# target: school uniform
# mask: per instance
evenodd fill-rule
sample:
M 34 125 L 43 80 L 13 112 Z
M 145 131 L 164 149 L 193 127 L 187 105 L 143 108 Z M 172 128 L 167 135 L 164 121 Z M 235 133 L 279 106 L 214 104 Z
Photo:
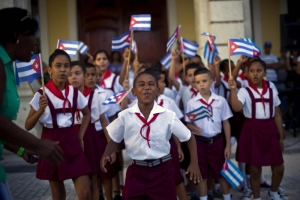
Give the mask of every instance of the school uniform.
M 211 92 L 211 96 L 207 102 L 198 92 L 197 96 L 190 100 L 187 105 L 187 112 L 194 111 L 202 106 L 207 108 L 211 111 L 212 119 L 205 117 L 192 123 L 201 129 L 201 136 L 195 135 L 197 142 L 198 163 L 202 177 L 203 179 L 207 179 L 210 171 L 211 171 L 212 177 L 218 179 L 223 177 L 220 173 L 222 168 L 225 161 L 224 155 L 224 151 L 225 147 L 221 136 L 222 126 L 222 122 L 232 117 L 232 113 L 226 99 Z M 184 117 L 187 122 L 191 122 L 188 116 Z
M 113 73 L 109 70 L 108 69 L 104 75 L 103 76 L 100 85 L 102 87 L 105 89 L 109 89 L 110 90 L 114 92 L 112 93 L 118 93 L 123 90 L 123 87 L 120 85 L 119 80 L 119 76 Z
M 184 111 L 186 114 L 187 105 L 188 101 L 192 98 L 196 96 L 198 92 L 196 88 L 194 88 L 190 85 L 188 86 L 180 85 L 180 87 L 178 93 L 181 98 L 183 103 Z
M 246 163 L 251 165 L 258 166 L 270 166 L 283 163 L 282 154 L 278 137 L 279 135 L 275 123 L 274 119 L 275 111 L 275 107 L 280 105 L 280 101 L 277 94 L 273 90 L 273 89 L 267 86 L 267 81 L 263 81 L 263 88 L 257 88 L 250 83 L 250 87 L 240 89 L 237 95 L 239 100 L 243 105 L 243 112 L 246 119 L 239 140 L 237 150 L 237 161 Z
M 176 199 L 175 183 L 174 178 L 174 174 L 171 160 L 169 139 L 170 139 L 172 133 L 179 138 L 181 142 L 190 140 L 191 135 L 190 131 L 180 122 L 175 113 L 158 105 L 155 101 L 153 107 L 148 119 L 146 120 L 140 110 L 137 103 L 131 107 L 119 113 L 119 117 L 115 120 L 107 127 L 108 133 L 112 140 L 119 143 L 124 139 L 127 154 L 133 159 L 133 163 L 127 170 L 125 185 L 122 195 L 124 199 L 139 199 L 143 198 L 156 199 Z
M 78 140 L 78 134 L 75 130 L 74 125 L 76 109 L 80 110 L 87 106 L 87 99 L 77 90 L 67 84 L 65 89 L 61 92 L 57 89 L 52 80 L 50 80 L 45 87 L 45 94 L 48 100 L 48 105 L 39 120 L 43 125 L 43 132 L 41 138 L 59 142 L 59 145 L 63 152 L 63 162 L 58 166 L 52 166 L 41 158 L 38 163 L 36 176 L 38 179 L 60 181 L 73 178 L 90 173 L 90 167 Z M 43 90 L 39 90 L 34 96 L 30 103 L 30 104 L 35 111 L 39 111 L 39 100 Z
M 103 128 L 99 120 L 95 122 L 95 128 L 98 134 L 97 140 L 99 144 L 97 147 L 99 164 L 101 159 L 107 145 L 107 140 L 103 130 Z M 102 171 L 99 167 L 98 173 L 100 174 L 100 178 L 103 179 L 111 179 L 114 177 L 121 167 L 119 166 L 117 162 L 116 162 L 111 165 L 109 162 L 106 167 L 107 169 L 107 173 L 102 172 Z M 105 89 L 99 86 L 96 86 L 96 88 L 95 92 L 99 95 L 99 99 L 98 103 L 102 105 L 102 101 L 103 102 L 107 99 L 113 95 L 113 93 L 111 90 Z M 120 110 L 120 106 L 116 104 L 112 104 L 104 106 L 106 109 L 105 114 L 108 122 L 110 122 L 108 118 L 113 116 L 117 114 Z
M 104 106 L 101 104 L 102 100 L 97 92 L 92 91 L 85 86 L 85 88 L 83 94 L 86 98 L 88 101 L 88 107 L 91 113 L 91 120 L 87 128 L 83 140 L 84 138 L 84 153 L 87 159 L 91 169 L 91 174 L 95 175 L 96 174 L 100 173 L 100 159 L 99 152 L 98 150 L 101 145 L 99 141 L 99 136 L 95 127 L 95 122 L 99 122 L 99 118 L 101 114 L 105 113 L 108 109 L 108 107 Z M 77 133 L 79 132 L 82 121 L 83 114 L 82 116 L 82 114 L 79 110 L 76 114 L 76 116 L 75 129 Z

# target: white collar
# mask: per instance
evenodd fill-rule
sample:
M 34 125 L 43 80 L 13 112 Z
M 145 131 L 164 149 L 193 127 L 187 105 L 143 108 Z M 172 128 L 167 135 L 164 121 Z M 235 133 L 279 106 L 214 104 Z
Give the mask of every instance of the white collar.
M 154 103 L 154 104 L 149 116 L 153 115 L 153 114 L 165 112 L 166 110 L 162 107 L 157 104 L 155 100 Z M 132 113 L 140 113 L 142 116 L 142 114 L 138 106 L 138 100 L 132 107 L 128 108 L 128 111 Z
M 211 96 L 209 98 L 208 102 L 211 102 L 214 98 L 214 100 L 218 100 L 221 98 L 213 92 L 211 90 Z M 194 100 L 195 101 L 199 101 L 197 100 L 204 99 L 206 101 L 202 96 L 199 91 L 197 94 L 198 95 L 193 98 Z

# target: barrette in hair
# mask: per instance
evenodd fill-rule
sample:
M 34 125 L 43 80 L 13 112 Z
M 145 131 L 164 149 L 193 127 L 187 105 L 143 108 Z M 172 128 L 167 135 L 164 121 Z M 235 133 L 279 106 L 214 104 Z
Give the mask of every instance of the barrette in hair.
M 29 12 L 27 10 L 27 15 L 20 20 L 23 21 L 27 19 L 27 18 L 31 18 L 31 16 Z

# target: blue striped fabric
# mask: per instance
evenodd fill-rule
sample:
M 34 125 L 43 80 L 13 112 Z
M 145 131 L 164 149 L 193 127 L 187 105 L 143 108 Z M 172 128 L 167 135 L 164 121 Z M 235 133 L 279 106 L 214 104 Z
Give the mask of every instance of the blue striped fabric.
M 222 171 L 221 169 L 221 174 L 233 188 L 237 188 L 243 181 L 245 179 L 245 175 L 237 168 L 231 160 L 227 160 L 224 165 Z M 227 163 L 228 169 L 225 168 L 227 167 L 224 167 Z
M 209 42 L 207 41 L 204 48 L 204 58 L 211 64 L 213 64 L 214 59 L 215 55 L 215 52 L 214 51 L 210 51 L 209 48 Z

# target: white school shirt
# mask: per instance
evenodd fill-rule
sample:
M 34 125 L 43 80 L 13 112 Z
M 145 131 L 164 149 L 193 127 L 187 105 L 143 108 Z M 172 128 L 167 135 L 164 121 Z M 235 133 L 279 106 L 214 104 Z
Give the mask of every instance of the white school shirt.
M 277 89 L 273 82 L 269 81 L 268 80 L 269 83 L 269 87 L 273 90 L 273 94 L 274 92 L 277 96 L 279 94 Z M 245 80 L 243 80 L 242 85 L 243 88 L 249 87 L 249 83 L 247 79 Z
M 152 118 L 154 114 L 159 113 L 155 121 L 150 124 L 150 149 L 147 142 L 140 134 L 140 130 L 144 123 L 139 119 L 135 113 L 140 113 L 141 116 L 144 117 L 139 108 L 137 103 L 131 107 L 119 113 L 118 118 L 108 125 L 107 130 L 110 137 L 114 142 L 120 143 L 124 139 L 126 151 L 129 156 L 134 160 L 158 159 L 169 154 L 170 152 L 170 145 L 169 140 L 172 133 L 179 138 L 181 142 L 187 141 L 191 138 L 191 133 L 182 123 L 177 117 L 175 113 L 160 106 L 154 101 L 154 105 L 151 111 L 147 121 L 149 122 Z M 146 126 L 142 131 L 143 136 L 145 137 L 147 128 Z
M 260 56 L 261 60 L 262 60 L 267 64 L 279 63 L 278 62 L 278 57 L 273 54 L 265 55 L 267 54 L 263 54 Z M 267 74 L 266 77 L 268 81 L 275 81 L 279 80 L 277 78 L 277 74 L 276 70 L 272 69 L 268 69 L 266 70 Z
M 108 106 L 103 106 L 101 102 L 103 102 L 103 101 L 98 92 L 95 90 L 92 101 L 91 106 L 91 111 L 90 109 L 91 117 L 91 123 L 95 123 L 97 121 L 99 123 L 100 123 L 99 121 L 100 115 L 106 112 L 109 108 Z M 76 118 L 76 114 L 75 117 L 75 124 L 81 124 L 82 122 L 82 118 L 83 116 L 82 112 L 78 112 L 80 113 L 80 118 L 78 121 Z M 89 101 L 90 94 L 86 97 L 87 101 Z
M 69 127 L 72 125 L 73 119 L 72 114 L 70 113 L 61 113 L 56 115 L 57 119 L 57 123 L 59 128 Z M 44 127 L 50 128 L 54 128 L 53 127 L 52 117 L 50 111 L 49 106 L 47 106 L 44 113 L 41 115 L 40 120 L 39 118 L 40 123 L 44 124 Z M 52 103 L 55 109 L 63 108 L 63 100 L 60 99 L 55 96 L 49 89 L 45 87 L 45 93 L 48 97 Z M 80 110 L 87 106 L 88 101 L 80 91 L 78 91 L 77 106 L 78 109 Z M 38 92 L 36 92 L 33 98 L 29 104 L 30 104 L 35 111 L 38 111 L 40 107 L 39 106 L 39 101 L 41 94 Z M 68 100 L 70 101 L 71 105 L 72 107 L 73 105 L 73 99 L 74 89 L 73 87 L 69 85 L 69 89 Z M 66 103 L 65 106 L 66 111 L 68 111 L 69 110 L 68 103 Z M 65 98 L 65 90 L 63 90 L 62 93 Z M 75 116 L 76 118 L 76 113 Z
M 229 106 L 225 98 L 215 94 L 216 93 L 211 92 L 211 95 L 207 103 L 209 104 L 214 98 L 214 101 L 211 106 L 212 106 L 213 121 L 213 123 L 211 119 L 204 118 L 193 122 L 196 126 L 200 128 L 202 133 L 201 136 L 206 137 L 208 138 L 213 137 L 222 132 L 222 122 L 228 119 L 233 116 Z M 187 113 L 197 109 L 202 106 L 207 107 L 207 106 L 201 103 L 200 99 L 206 100 L 202 97 L 200 93 L 198 93 L 198 95 L 190 100 L 187 105 Z M 187 122 L 191 122 L 189 118 L 185 115 L 185 121 Z
M 193 93 L 189 90 L 193 87 L 191 85 L 187 86 L 181 85 L 180 86 L 178 93 L 179 94 L 181 98 L 183 103 L 184 111 L 186 114 L 187 105 L 188 101 L 192 98 Z M 195 87 L 194 89 L 196 90 Z
M 172 99 L 175 99 L 174 93 L 173 92 L 170 88 L 166 87 L 165 87 L 164 91 L 164 95 Z
M 252 118 L 252 102 L 248 92 L 245 88 L 241 88 L 238 93 L 237 96 L 238 96 L 238 100 L 243 104 L 243 113 L 246 118 Z M 265 113 L 264 110 L 262 102 L 257 102 L 256 105 L 256 113 L 255 115 L 256 119 L 269 119 L 270 117 L 270 106 L 268 102 L 265 102 Z M 273 116 L 271 117 L 274 117 L 275 111 L 275 107 L 280 105 L 280 101 L 278 96 L 276 92 L 275 93 L 272 87 L 273 93 Z M 254 98 L 260 99 L 260 95 L 251 88 L 249 87 L 252 92 L 254 96 Z M 270 90 L 269 88 L 265 95 L 263 95 L 264 98 L 268 99 L 270 94 Z M 262 92 L 262 88 L 258 88 L 258 90 L 261 94 Z
M 228 85 L 228 82 L 224 80 L 224 77 L 221 78 L 221 83 L 219 87 L 216 88 L 216 94 L 223 97 L 227 100 L 228 100 L 230 92 L 230 89 Z M 227 91 L 227 95 L 225 98 L 225 89 L 229 89 Z
M 99 97 L 99 104 L 103 105 L 102 104 L 103 102 L 113 95 L 113 92 L 111 90 L 105 89 L 103 87 L 96 85 L 95 93 L 98 93 Z M 116 113 L 120 111 L 120 106 L 117 104 L 111 104 L 103 106 L 107 108 L 107 111 L 106 109 L 105 114 L 108 122 L 108 117 L 114 116 Z M 97 131 L 99 131 L 103 129 L 102 125 L 101 125 L 100 121 L 96 121 L 95 123 L 95 127 Z
M 119 76 L 118 76 L 112 72 L 110 76 L 108 78 L 104 79 L 103 80 L 105 84 L 105 89 L 109 89 L 113 88 L 114 89 L 114 93 L 118 93 L 122 91 L 123 90 L 124 90 L 122 86 L 119 82 Z M 114 77 L 117 76 L 117 78 L 115 80 L 114 85 L 112 85 L 113 83 Z

